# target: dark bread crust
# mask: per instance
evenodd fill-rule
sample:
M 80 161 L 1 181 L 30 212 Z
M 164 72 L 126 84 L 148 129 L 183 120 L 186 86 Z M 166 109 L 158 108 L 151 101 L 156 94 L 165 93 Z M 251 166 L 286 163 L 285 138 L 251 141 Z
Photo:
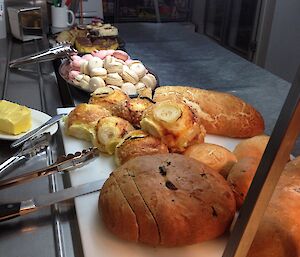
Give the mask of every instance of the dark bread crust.
M 135 212 L 137 219 L 136 226 L 144 226 L 142 220 L 147 220 L 150 214 L 152 215 L 158 232 L 160 236 L 160 241 L 158 242 L 156 237 L 147 237 L 147 241 L 142 239 L 141 234 L 137 240 L 154 246 L 159 245 L 170 247 L 197 243 L 215 238 L 221 235 L 229 226 L 235 213 L 235 200 L 232 192 L 228 184 L 222 176 L 205 165 L 197 161 L 179 154 L 160 154 L 149 156 L 141 156 L 130 160 L 114 171 L 108 180 L 116 178 L 129 204 Z M 111 211 L 121 211 L 118 206 L 122 204 L 124 198 L 121 197 L 120 202 L 118 202 L 118 195 L 109 192 L 117 188 L 111 187 L 109 183 L 105 183 L 100 195 L 99 206 L 101 212 L 106 213 L 110 212 L 111 216 L 103 219 L 107 227 L 116 235 L 126 239 L 123 232 L 125 223 L 123 215 L 113 215 Z M 117 228 L 110 224 L 120 224 L 120 234 Z M 139 227 L 140 233 L 143 229 L 147 235 L 145 228 Z M 145 205 L 141 202 L 135 203 L 143 199 Z M 110 200 L 109 197 L 116 197 Z M 140 192 L 140 197 L 136 196 Z M 146 224 L 150 224 L 149 219 Z M 118 205 L 113 208 L 112 205 Z M 141 215 L 146 217 L 138 217 Z M 151 223 L 151 227 L 155 224 Z M 113 231 L 110 227 L 114 227 Z M 144 207 L 147 206 L 148 210 Z
M 260 113 L 241 99 L 231 94 L 208 90 L 183 86 L 164 86 L 156 88 L 153 100 L 157 102 L 167 100 L 176 100 L 180 99 L 197 110 L 201 122 L 205 128 L 208 134 L 214 134 L 232 137 L 243 138 L 255 136 L 263 133 L 264 129 L 264 121 Z

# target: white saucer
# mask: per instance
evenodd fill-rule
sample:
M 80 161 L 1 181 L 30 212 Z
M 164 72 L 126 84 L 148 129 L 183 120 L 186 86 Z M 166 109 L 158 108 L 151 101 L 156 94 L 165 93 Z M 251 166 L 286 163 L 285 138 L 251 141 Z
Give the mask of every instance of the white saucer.
M 20 135 L 16 135 L 2 134 L 4 133 L 0 132 L 0 139 L 5 140 L 16 140 L 20 138 L 27 133 L 40 126 L 51 118 L 49 115 L 34 109 L 31 109 L 32 122 L 32 126 L 31 128 L 28 132 L 19 134 Z M 43 131 L 41 132 L 50 132 L 51 135 L 55 134 L 58 128 L 58 123 L 54 124 L 50 127 Z

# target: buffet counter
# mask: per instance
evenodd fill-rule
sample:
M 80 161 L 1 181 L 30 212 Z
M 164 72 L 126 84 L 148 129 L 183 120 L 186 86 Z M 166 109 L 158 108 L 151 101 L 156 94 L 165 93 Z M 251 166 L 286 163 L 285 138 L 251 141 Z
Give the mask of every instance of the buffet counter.
M 263 115 L 266 125 L 266 133 L 270 135 L 290 87 L 289 83 L 262 69 L 218 45 L 210 39 L 193 31 L 193 26 L 188 24 L 170 23 L 161 24 L 149 23 L 126 23 L 117 25 L 121 37 L 126 43 L 125 48 L 132 58 L 136 58 L 140 60 L 158 76 L 160 85 L 184 85 L 226 92 L 238 96 L 255 107 Z M 12 70 L 8 68 L 8 61 L 48 48 L 49 44 L 47 38 L 40 40 L 23 43 L 10 38 L 0 40 L 0 86 L 1 98 L 16 102 L 41 111 L 54 116 L 58 107 L 69 107 L 85 101 L 89 98 L 88 94 L 67 84 L 58 73 L 59 61 L 37 64 L 27 65 L 19 69 Z M 56 208 L 46 208 L 34 214 L 9 221 L 0 224 L 0 250 L 7 256 L 67 256 L 83 256 L 73 201 L 69 201 Z M 48 192 L 54 188 L 58 189 L 70 185 L 68 175 L 58 175 L 49 180 L 45 178 L 24 185 L 3 190 L 0 195 L 0 202 L 8 202 Z M 50 150 L 15 170 L 11 175 L 15 175 L 47 165 L 54 161 L 58 155 L 64 154 L 60 131 L 52 139 Z M 10 141 L 0 140 L 0 163 L 9 158 L 15 152 L 9 148 Z M 294 156 L 300 154 L 300 144 L 299 140 L 293 152 Z

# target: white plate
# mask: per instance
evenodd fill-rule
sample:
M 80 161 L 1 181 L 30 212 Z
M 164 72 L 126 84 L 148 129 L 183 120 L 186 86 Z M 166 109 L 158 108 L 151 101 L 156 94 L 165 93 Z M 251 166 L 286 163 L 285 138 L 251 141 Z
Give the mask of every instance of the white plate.
M 30 130 L 28 132 L 19 134 L 20 135 L 12 135 L 4 134 L 0 132 L 0 139 L 5 140 L 16 140 L 20 138 L 29 132 L 40 126 L 51 118 L 52 117 L 47 114 L 42 112 L 34 109 L 29 109 L 31 110 L 32 126 Z M 43 131 L 44 132 L 50 132 L 51 135 L 55 134 L 58 129 L 58 123 L 54 124 L 50 127 Z
M 98 200 L 99 192 L 95 192 L 84 196 L 77 197 L 75 200 L 76 211 L 82 243 L 83 252 L 85 257 L 183 257 L 221 257 L 226 245 L 228 239 L 228 235 L 224 235 L 216 239 L 205 242 L 184 247 L 165 248 L 159 247 L 150 247 L 140 244 L 136 244 L 121 240 L 106 230 L 101 220 L 98 210 Z M 70 172 L 70 176 L 72 185 L 77 185 L 101 179 L 107 178 L 112 171 L 116 168 L 113 157 L 100 153 L 99 158 L 95 158 L 92 162 L 83 167 Z M 63 122 L 61 120 L 60 125 L 62 133 L 64 146 L 66 153 L 75 153 L 91 146 L 91 144 L 87 142 L 70 137 L 64 134 Z M 241 140 L 218 136 L 207 135 L 204 141 L 221 145 L 232 151 Z M 58 114 L 68 114 L 73 108 L 62 108 L 58 110 Z

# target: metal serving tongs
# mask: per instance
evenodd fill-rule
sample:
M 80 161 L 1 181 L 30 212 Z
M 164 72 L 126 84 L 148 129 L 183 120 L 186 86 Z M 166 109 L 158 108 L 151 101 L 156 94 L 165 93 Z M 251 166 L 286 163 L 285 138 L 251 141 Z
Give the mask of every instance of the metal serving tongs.
M 67 156 L 63 156 L 59 157 L 57 161 L 53 165 L 34 171 L 8 179 L 0 181 L 0 190 L 6 188 L 20 184 L 42 177 L 50 175 L 55 173 L 62 172 L 67 172 L 81 167 L 87 164 L 92 160 L 100 154 L 97 148 L 90 148 L 74 154 L 68 154 Z
M 58 44 L 53 47 L 43 51 L 36 53 L 36 54 L 23 57 L 13 60 L 9 63 L 9 67 L 12 68 L 20 66 L 26 64 L 42 62 L 50 61 L 61 58 L 69 58 L 73 55 L 77 53 L 77 50 L 73 48 L 71 44 L 63 42 Z
M 51 137 L 50 133 L 44 133 L 25 142 L 20 151 L 19 151 L 14 155 L 5 161 L 1 164 L 0 165 L 0 178 L 1 178 L 8 174 L 8 171 L 10 171 L 12 167 L 16 167 L 16 166 L 21 164 L 45 150 L 46 148 L 50 143 Z

